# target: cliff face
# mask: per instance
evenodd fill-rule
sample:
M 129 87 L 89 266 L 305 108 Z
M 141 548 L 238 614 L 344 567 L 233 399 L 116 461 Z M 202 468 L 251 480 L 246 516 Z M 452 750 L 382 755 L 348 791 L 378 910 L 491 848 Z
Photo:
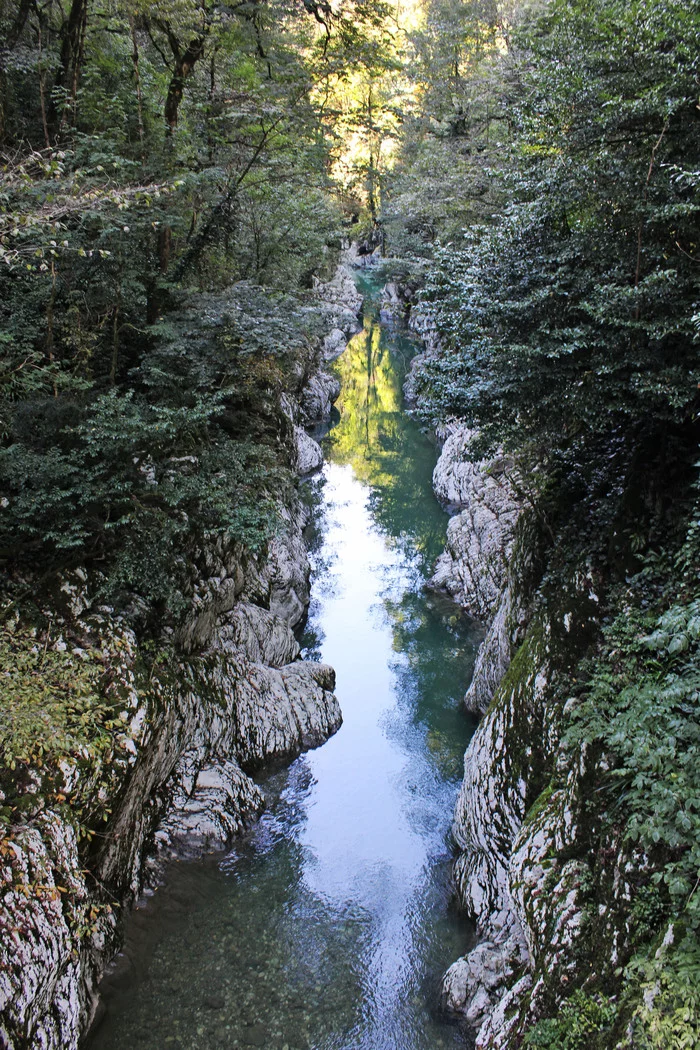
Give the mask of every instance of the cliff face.
M 167 857 L 221 846 L 253 820 L 264 806 L 264 798 L 249 774 L 267 762 L 289 761 L 305 749 L 317 746 L 340 727 L 341 715 L 333 690 L 335 678 L 332 667 L 301 661 L 293 629 L 303 617 L 309 600 L 309 567 L 302 532 L 308 518 L 304 508 L 295 496 L 280 510 L 283 526 L 260 558 L 220 543 L 200 553 L 200 579 L 196 582 L 191 610 L 177 638 L 170 638 L 160 654 L 144 656 L 134 632 L 114 611 L 90 604 L 90 582 L 83 572 L 64 581 L 62 605 L 52 610 L 60 647 L 66 650 L 65 638 L 81 638 L 81 647 L 65 653 L 68 660 L 97 659 L 108 671 L 112 702 L 122 709 L 117 743 L 109 754 L 65 769 L 66 798 L 81 778 L 90 778 L 89 792 L 104 815 L 104 828 L 87 847 L 79 842 L 76 819 L 63 807 L 46 806 L 41 797 L 41 771 L 27 787 L 28 810 L 22 824 L 8 827 L 0 846 L 3 889 L 0 901 L 0 1043 L 12 1049 L 68 1050 L 77 1046 L 95 1011 L 97 982 L 119 944 L 119 916 L 147 882 L 156 880 Z M 320 448 L 303 428 L 327 417 L 338 390 L 335 381 L 320 370 L 299 378 L 300 398 L 287 398 L 283 409 L 294 424 L 292 460 L 300 474 L 321 465 Z M 356 323 L 357 298 L 346 307 L 339 302 L 346 283 L 342 272 L 336 281 L 337 297 L 320 308 L 349 332 Z
M 450 521 L 447 550 L 438 563 L 433 585 L 445 588 L 472 613 L 489 626 L 465 700 L 468 707 L 484 715 L 465 755 L 465 771 L 454 819 L 454 836 L 459 852 L 455 864 L 455 881 L 461 906 L 475 920 L 481 943 L 449 969 L 442 983 L 445 1007 L 466 1017 L 477 1032 L 476 1048 L 515 1047 L 528 1020 L 538 1016 L 544 1002 L 563 992 L 573 972 L 587 918 L 580 889 L 588 885 L 588 842 L 580 824 L 581 797 L 587 772 L 585 757 L 566 768 L 559 746 L 567 721 L 567 686 L 573 669 L 597 628 L 599 603 L 597 583 L 585 568 L 571 571 L 568 587 L 548 588 L 543 582 L 542 540 L 535 513 L 518 501 L 519 483 L 507 483 L 512 466 L 502 462 L 469 464 L 463 456 L 470 434 L 457 428 L 448 437 L 434 476 L 435 491 L 444 501 L 463 509 Z M 557 768 L 564 786 L 554 791 L 550 783 Z
M 433 585 L 445 588 L 488 628 L 464 702 L 483 717 L 465 755 L 464 777 L 455 812 L 453 831 L 458 852 L 453 873 L 459 902 L 476 923 L 480 941 L 469 954 L 453 963 L 443 979 L 445 1008 L 465 1018 L 474 1029 L 476 1050 L 516 1050 L 535 1025 L 539 1045 L 555 1047 L 568 1029 L 588 1033 L 596 1046 L 663 1046 L 692 1039 L 697 1025 L 664 974 L 665 961 L 686 950 L 684 919 L 672 919 L 672 904 L 659 887 L 665 864 L 683 857 L 689 847 L 653 850 L 662 833 L 645 842 L 621 812 L 628 791 L 639 783 L 666 797 L 689 759 L 676 753 L 675 733 L 694 732 L 692 643 L 686 629 L 694 604 L 661 616 L 639 613 L 649 602 L 648 589 L 640 607 L 633 586 L 613 583 L 605 554 L 591 554 L 591 527 L 580 537 L 574 518 L 563 513 L 554 536 L 546 523 L 539 523 L 536 504 L 518 500 L 526 486 L 505 461 L 471 463 L 465 460 L 469 433 L 452 427 L 434 475 L 435 491 L 457 511 L 449 526 L 447 549 L 438 563 Z M 601 740 L 610 722 L 641 689 L 636 677 L 649 674 L 649 717 L 675 729 L 648 729 L 626 721 L 622 746 L 643 752 L 642 773 L 616 782 L 615 739 Z M 606 641 L 610 623 L 622 622 L 633 619 L 621 644 L 665 653 L 665 665 L 619 663 L 629 657 Z M 592 715 L 603 728 L 581 731 L 580 712 L 591 719 L 590 683 L 593 673 L 611 684 Z M 663 747 L 671 747 L 670 788 L 663 772 L 644 772 Z M 671 722 L 664 723 L 663 689 L 678 700 Z M 674 810 L 678 825 L 687 823 L 683 812 Z M 681 843 L 673 831 L 667 841 Z
M 117 914 L 110 901 L 129 902 L 169 855 L 221 847 L 252 820 L 264 805 L 263 796 L 248 773 L 268 761 L 290 760 L 303 750 L 319 745 L 340 726 L 341 714 L 333 693 L 334 673 L 328 666 L 297 661 L 298 647 L 291 626 L 304 609 L 306 564 L 300 532 L 303 516 L 294 514 L 286 537 L 278 537 L 271 561 L 236 579 L 236 564 L 210 595 L 209 607 L 190 626 L 188 642 L 197 650 L 168 663 L 166 672 L 144 681 L 134 632 L 107 624 L 119 662 L 112 665 L 113 680 L 129 692 L 129 724 L 123 744 L 128 758 L 101 798 L 107 818 L 101 844 L 87 873 L 75 829 L 65 814 L 44 809 L 20 829 L 10 829 L 3 860 L 2 946 L 0 950 L 3 1035 L 8 1047 L 74 1047 L 94 1008 L 95 983 L 116 942 Z M 260 595 L 261 583 L 267 584 L 267 607 L 244 600 L 247 590 Z M 87 638 L 95 631 L 86 608 L 77 626 Z M 294 612 L 291 621 L 270 608 Z

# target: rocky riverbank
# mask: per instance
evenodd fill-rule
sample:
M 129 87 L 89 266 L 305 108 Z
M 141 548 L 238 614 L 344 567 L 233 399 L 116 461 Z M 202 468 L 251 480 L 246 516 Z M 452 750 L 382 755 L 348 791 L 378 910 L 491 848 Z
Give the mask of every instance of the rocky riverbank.
M 458 851 L 454 877 L 461 907 L 474 919 L 481 942 L 447 971 L 442 988 L 446 1009 L 465 1017 L 477 1032 L 477 1048 L 516 1046 L 510 1035 L 523 1029 L 524 1002 L 532 997 L 533 973 L 539 959 L 561 963 L 582 919 L 576 907 L 576 876 L 567 864 L 557 878 L 551 863 L 542 864 L 562 843 L 575 841 L 576 819 L 570 805 L 560 805 L 550 823 L 550 802 L 534 806 L 548 782 L 563 727 L 559 682 L 578 657 L 595 624 L 598 604 L 594 581 L 584 572 L 577 576 L 569 593 L 547 596 L 538 590 L 543 570 L 541 529 L 532 508 L 523 502 L 515 465 L 504 458 L 473 463 L 467 458 L 470 433 L 462 427 L 451 428 L 433 477 L 437 496 L 457 511 L 450 521 L 446 550 L 438 562 L 432 584 L 446 590 L 488 628 L 464 704 L 484 716 L 465 754 L 464 778 L 456 809 L 453 831 Z M 547 870 L 547 892 L 538 908 L 532 905 L 545 891 L 545 866 Z
M 579 747 L 568 738 L 576 724 L 577 696 L 599 646 L 604 615 L 610 616 L 611 592 L 604 560 L 595 561 L 570 522 L 553 537 L 534 500 L 523 499 L 527 484 L 507 458 L 473 462 L 468 457 L 470 432 L 454 424 L 445 431 L 442 453 L 434 474 L 434 491 L 453 511 L 445 552 L 438 561 L 431 585 L 445 590 L 488 628 L 464 702 L 483 717 L 465 755 L 464 777 L 454 817 L 453 833 L 458 853 L 453 871 L 459 904 L 475 922 L 480 943 L 448 969 L 443 982 L 443 1005 L 474 1028 L 476 1050 L 516 1050 L 528 1030 L 562 1004 L 576 1023 L 605 1027 L 623 993 L 619 979 L 639 937 L 640 921 L 635 896 L 652 863 L 648 852 L 636 845 L 606 813 L 605 785 L 611 759 L 599 748 Z M 637 992 L 626 1007 L 628 1013 L 653 1010 L 655 1000 Z M 662 959 L 677 933 L 661 923 L 656 958 Z M 584 988 L 570 1001 L 571 988 Z
M 190 611 L 177 634 L 166 633 L 156 650 L 144 651 L 130 620 L 91 598 L 92 582 L 82 570 L 65 577 L 49 615 L 53 630 L 28 648 L 55 654 L 67 676 L 84 665 L 99 665 L 102 689 L 113 709 L 111 746 L 64 769 L 62 794 L 43 798 L 41 761 L 23 785 L 23 820 L 6 825 L 0 849 L 3 891 L 0 903 L 0 1041 L 10 1049 L 68 1050 L 75 1047 L 96 1013 L 98 980 L 120 944 L 120 918 L 145 885 L 157 881 L 169 857 L 222 847 L 260 813 L 265 801 L 250 774 L 266 763 L 289 761 L 302 751 L 321 744 L 341 723 L 332 667 L 300 660 L 294 628 L 303 619 L 309 599 L 309 566 L 302 534 L 308 513 L 293 493 L 279 509 L 282 526 L 259 557 L 220 542 L 200 552 Z M 322 315 L 326 334 L 318 345 L 315 366 L 297 375 L 297 395 L 284 394 L 281 408 L 290 423 L 292 463 L 301 476 L 320 466 L 323 454 L 305 429 L 327 419 L 339 385 L 320 367 L 329 337 L 337 344 L 358 328 L 357 312 L 362 304 L 347 269 L 341 264 L 332 280 L 318 288 L 316 312 Z M 80 791 L 105 818 L 99 834 L 84 827 L 69 803 Z M 24 627 L 17 621 L 13 628 L 19 639 Z

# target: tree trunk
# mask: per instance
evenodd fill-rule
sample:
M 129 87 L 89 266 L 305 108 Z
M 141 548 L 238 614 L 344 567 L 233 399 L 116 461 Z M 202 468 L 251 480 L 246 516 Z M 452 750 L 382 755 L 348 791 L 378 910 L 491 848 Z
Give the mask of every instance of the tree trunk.
M 170 260 L 172 241 L 172 235 L 171 226 L 164 224 L 159 227 L 158 234 L 158 245 L 159 267 L 161 274 L 166 274 L 169 266 Z
M 21 0 L 14 20 L 8 32 L 5 44 L 5 48 L 10 51 L 18 44 L 32 6 L 32 0 Z M 7 104 L 8 92 L 7 75 L 4 68 L 0 68 L 0 142 L 4 142 L 7 118 Z
M 205 36 L 193 38 L 182 53 L 172 37 L 170 41 L 174 56 L 175 63 L 167 94 L 164 112 L 167 132 L 170 136 L 177 126 L 179 106 L 182 100 L 185 80 L 190 76 L 198 59 L 204 55 Z
M 374 148 L 375 144 L 373 117 L 373 98 L 372 85 L 370 81 L 368 89 L 367 103 L 368 125 L 368 143 L 369 155 L 367 189 L 368 191 L 368 205 L 373 226 L 376 226 L 377 222 L 376 179 L 377 172 Z
M 16 46 L 22 33 L 32 6 L 32 0 L 21 0 L 13 23 L 9 31 L 6 43 L 6 47 L 11 50 Z
M 141 86 L 139 60 L 138 38 L 136 32 L 136 26 L 133 14 L 129 13 L 129 21 L 132 44 L 132 63 L 137 100 L 138 114 L 138 129 L 141 151 L 141 156 L 144 160 L 144 132 L 143 109 Z
M 69 91 L 73 105 L 75 105 L 82 61 L 85 36 L 87 25 L 87 17 L 89 0 L 73 0 L 68 16 L 61 29 L 61 37 L 60 64 L 55 83 L 56 87 Z M 55 108 L 52 113 L 51 124 L 57 124 Z M 62 123 L 65 118 L 67 110 L 64 105 Z

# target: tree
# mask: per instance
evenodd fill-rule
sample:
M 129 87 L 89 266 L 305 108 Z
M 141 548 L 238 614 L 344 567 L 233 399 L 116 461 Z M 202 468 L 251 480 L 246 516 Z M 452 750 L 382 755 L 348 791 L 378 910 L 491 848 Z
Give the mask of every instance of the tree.
M 392 250 L 405 258 L 430 259 L 436 242 L 458 241 L 464 228 L 480 221 L 489 221 L 505 199 L 502 185 L 512 135 L 510 114 L 502 102 L 508 57 L 508 41 L 513 16 L 512 5 L 484 0 L 431 0 L 422 7 L 422 15 L 406 34 L 403 60 L 407 103 L 404 107 L 394 165 L 385 178 L 382 219 Z
M 511 191 L 514 200 L 497 226 L 472 229 L 463 247 L 443 249 L 426 294 L 438 323 L 444 349 L 428 365 L 423 376 L 436 415 L 458 414 L 480 428 L 492 447 L 503 442 L 514 448 L 578 450 L 595 434 L 659 432 L 691 421 L 697 406 L 697 257 L 699 204 L 693 171 L 699 167 L 696 95 L 700 22 L 695 11 L 673 2 L 662 5 L 558 0 L 514 35 L 513 76 L 509 89 L 515 135 Z

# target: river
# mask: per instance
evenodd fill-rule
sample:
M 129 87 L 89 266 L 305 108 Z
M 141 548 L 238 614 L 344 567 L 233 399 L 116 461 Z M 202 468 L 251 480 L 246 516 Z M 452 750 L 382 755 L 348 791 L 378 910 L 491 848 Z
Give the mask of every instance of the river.
M 125 951 L 132 964 L 106 996 L 106 1015 L 90 1044 L 91 1050 L 143 1047 L 147 1050 L 226 1050 L 256 1045 L 271 1050 L 428 1050 L 464 1046 L 464 1034 L 439 1016 L 439 980 L 444 970 L 471 943 L 471 928 L 451 909 L 449 831 L 465 748 L 474 726 L 459 705 L 471 674 L 479 633 L 451 602 L 423 588 L 444 540 L 447 517 L 433 497 L 430 483 L 436 448 L 401 407 L 401 385 L 414 347 L 406 335 L 379 326 L 374 283 L 359 278 L 368 297 L 363 328 L 334 365 L 342 384 L 338 418 L 324 439 L 326 464 L 321 475 L 304 484 L 314 510 L 314 526 L 309 538 L 314 575 L 313 598 L 303 642 L 305 656 L 334 665 L 344 725 L 322 748 L 298 758 L 289 769 L 259 779 L 270 805 L 258 824 L 226 854 L 172 865 L 166 886 L 136 910 L 129 921 Z

